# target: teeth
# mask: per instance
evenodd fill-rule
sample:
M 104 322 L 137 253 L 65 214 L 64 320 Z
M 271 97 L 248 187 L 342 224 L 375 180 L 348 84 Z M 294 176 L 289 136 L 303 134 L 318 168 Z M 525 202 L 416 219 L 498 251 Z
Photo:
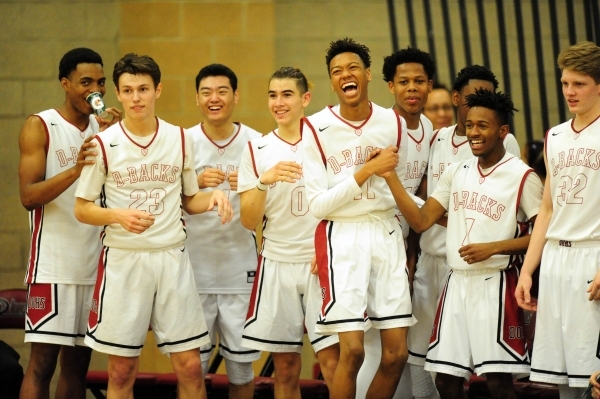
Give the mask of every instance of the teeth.
M 214 111 L 220 110 L 222 108 L 220 107 L 209 107 L 209 110 Z
M 350 82 L 348 83 L 347 83 L 343 85 L 342 84 L 342 89 L 346 89 L 348 87 L 357 87 L 356 83 Z

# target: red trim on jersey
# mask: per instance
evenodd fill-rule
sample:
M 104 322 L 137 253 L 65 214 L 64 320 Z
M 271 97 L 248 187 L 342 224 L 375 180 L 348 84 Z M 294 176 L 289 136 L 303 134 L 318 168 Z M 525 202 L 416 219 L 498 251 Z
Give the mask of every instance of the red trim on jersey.
M 327 107 L 331 112 L 334 116 L 347 125 L 351 127 L 356 130 L 362 128 L 369 120 L 372 115 L 373 111 L 373 108 L 371 103 L 369 100 L 369 105 L 370 109 L 369 114 L 365 120 L 358 126 L 356 126 L 352 124 L 348 121 L 333 111 L 333 106 L 329 105 Z
M 479 163 L 479 159 L 478 157 L 477 164 L 477 168 L 479 173 L 481 177 L 485 178 L 489 176 L 499 167 L 512 159 L 516 158 L 513 156 L 511 156 L 511 157 L 504 161 L 495 165 L 494 167 L 489 173 L 485 174 L 482 171 Z
M 250 152 L 252 164 L 255 175 L 257 178 L 259 177 L 256 165 L 253 149 L 250 141 L 249 140 L 248 144 Z
M 45 121 L 41 116 L 37 115 L 31 115 L 39 118 L 43 125 L 46 137 L 45 150 L 45 155 L 47 156 L 48 154 L 50 142 L 50 138 L 49 131 L 47 125 Z
M 180 127 L 181 142 L 182 148 L 182 170 L 184 169 L 185 161 L 185 154 L 186 156 L 185 149 L 185 137 L 183 128 Z
M 597 121 L 600 117 L 600 115 L 599 115 L 591 122 L 580 130 L 578 132 L 574 127 L 574 123 L 575 119 L 574 117 L 571 121 L 571 127 L 574 132 L 578 134 L 580 133 L 588 127 L 590 126 Z
M 523 176 L 521 181 L 520 184 L 517 197 L 516 210 L 517 215 L 520 206 L 522 193 L 525 182 L 528 176 L 532 171 L 533 173 L 533 169 L 528 169 Z
M 398 148 L 400 148 L 401 143 L 402 131 L 400 115 L 392 108 L 396 116 L 397 121 L 398 125 L 398 138 L 396 146 Z
M 417 141 L 410 133 L 410 130 L 407 129 L 407 133 L 410 138 L 417 144 L 419 144 L 423 141 L 425 137 L 424 128 L 421 122 L 421 121 L 419 122 L 422 129 L 422 135 L 421 139 Z
M 81 132 L 85 132 L 89 126 L 89 117 L 88 119 L 88 123 L 84 129 L 83 130 L 79 129 L 80 128 L 76 126 L 68 120 L 61 114 L 60 113 L 57 109 L 53 109 L 60 115 L 61 118 L 74 127 Z
M 301 135 L 299 140 L 295 143 L 291 143 L 282 138 L 273 130 L 272 133 L 279 139 L 285 143 L 291 146 L 295 146 L 296 145 L 302 141 L 302 135 Z
M 99 137 L 101 136 L 97 136 L 95 137 L 100 145 L 104 162 L 105 168 L 105 173 L 108 173 L 108 164 L 106 152 L 105 147 L 101 138 Z
M 432 146 L 438 134 L 440 129 L 436 129 L 433 133 L 432 138 L 430 140 L 430 147 Z
M 44 206 L 41 206 L 30 211 L 31 235 L 30 256 L 26 276 L 26 283 L 31 284 L 36 282 L 39 257 L 39 251 L 43 225 Z
M 468 141 L 468 139 L 464 141 L 464 142 L 457 145 L 455 145 L 454 140 L 454 138 L 456 135 L 457 126 L 456 126 L 452 134 L 451 139 L 451 143 L 454 148 L 457 148 L 467 143 Z
M 327 167 L 325 155 L 320 143 L 315 129 L 307 118 L 303 118 L 303 119 L 308 127 L 310 128 L 312 132 L 321 155 L 322 160 L 325 166 L 326 167 Z
M 150 141 L 146 146 L 143 146 L 138 143 L 129 136 L 126 131 L 122 123 L 124 122 L 120 121 L 119 120 L 119 124 L 123 132 L 128 139 L 135 145 L 141 148 L 142 149 L 146 149 L 153 143 L 156 138 L 159 131 L 159 121 L 157 117 L 155 117 L 156 123 L 156 130 L 153 137 Z
M 237 126 L 237 131 L 235 132 L 234 133 L 232 138 L 226 144 L 222 145 L 218 145 L 215 141 L 210 138 L 206 132 L 203 127 L 203 123 L 200 123 L 199 127 L 202 132 L 210 142 L 218 148 L 220 149 L 224 149 L 225 148 L 232 143 L 239 134 L 241 130 L 241 123 L 237 122 L 233 122 L 235 123 L 233 124 Z
M 548 129 L 545 134 L 544 139 L 544 153 L 547 161 L 547 146 L 548 138 L 550 130 L 551 129 Z

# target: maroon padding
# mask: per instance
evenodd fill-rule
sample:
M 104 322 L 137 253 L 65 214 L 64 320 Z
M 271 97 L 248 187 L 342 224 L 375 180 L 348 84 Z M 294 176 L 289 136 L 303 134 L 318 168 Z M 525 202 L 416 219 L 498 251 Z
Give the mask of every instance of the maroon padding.
M 329 392 L 326 384 L 324 380 L 300 380 L 299 383 L 302 396 L 305 397 L 315 398 L 320 397 L 328 397 Z
M 27 289 L 8 289 L 0 291 L 0 329 L 24 329 L 25 323 L 25 317 L 27 306 Z
M 86 384 L 89 388 L 92 385 L 97 386 L 101 388 L 107 386 L 108 382 L 108 375 L 107 371 L 95 370 L 91 370 L 87 372 L 86 380 Z M 157 382 L 157 374 L 141 372 L 137 374 L 134 386 L 145 385 L 155 385 Z
M 555 385 L 528 381 L 513 381 L 514 387 L 519 397 L 531 399 L 559 399 L 559 394 L 558 387 Z M 477 379 L 469 381 L 468 392 L 468 399 L 491 398 L 491 395 L 487 386 L 487 381 L 478 376 Z

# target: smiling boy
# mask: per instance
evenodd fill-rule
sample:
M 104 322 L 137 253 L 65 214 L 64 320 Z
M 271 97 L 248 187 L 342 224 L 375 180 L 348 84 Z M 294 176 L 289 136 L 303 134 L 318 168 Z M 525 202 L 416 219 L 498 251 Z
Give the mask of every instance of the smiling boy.
M 155 116 L 155 104 L 162 91 L 160 68 L 152 58 L 129 53 L 115 64 L 113 75 L 117 96 L 123 107 L 126 118 L 122 123 L 116 124 L 94 139 L 99 154 L 92 157 L 93 163 L 84 167 L 76 193 L 75 214 L 80 222 L 104 227 L 101 237 L 103 246 L 98 265 L 98 272 L 85 343 L 94 349 L 108 354 L 108 396 L 112 398 L 131 398 L 141 350 L 150 324 L 162 353 L 169 353 L 178 381 L 179 398 L 206 398 L 198 347 L 210 342 L 191 266 L 184 243 L 186 237 L 181 208 L 191 214 L 209 211 L 216 206 L 223 224 L 231 219 L 232 209 L 223 192 L 216 190 L 211 193 L 199 192 L 194 166 L 193 142 L 180 127 L 170 125 Z M 94 203 L 99 197 L 100 205 Z

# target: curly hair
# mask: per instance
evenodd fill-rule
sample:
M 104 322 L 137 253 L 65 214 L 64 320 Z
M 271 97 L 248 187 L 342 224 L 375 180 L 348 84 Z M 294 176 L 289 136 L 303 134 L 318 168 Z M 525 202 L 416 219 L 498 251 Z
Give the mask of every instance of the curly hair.
M 483 107 L 494 111 L 502 126 L 503 125 L 508 124 L 509 118 L 512 113 L 519 110 L 514 108 L 514 105 L 509 95 L 501 92 L 497 92 L 484 89 L 476 89 L 474 93 L 465 97 L 466 103 L 469 108 L 478 107 Z
M 101 56 L 96 52 L 88 48 L 75 48 L 64 54 L 59 63 L 59 70 L 58 79 L 69 78 L 70 74 L 77 69 L 77 65 L 81 63 L 99 64 L 103 67 L 103 62 Z
M 421 64 L 429 80 L 432 80 L 436 70 L 436 65 L 430 54 L 415 48 L 408 47 L 405 49 L 399 50 L 384 58 L 384 62 L 382 70 L 385 82 L 392 82 L 395 75 L 397 66 L 406 63 L 414 63 Z
M 477 65 L 471 65 L 473 66 L 468 66 L 459 71 L 456 78 L 453 86 L 453 90 L 460 92 L 461 89 L 468 84 L 470 80 L 481 80 L 491 82 L 493 85 L 495 91 L 498 87 L 498 81 L 492 71 L 487 68 L 483 66 Z
M 361 59 L 366 68 L 369 68 L 371 64 L 371 61 L 369 53 L 370 52 L 369 48 L 364 45 L 358 43 L 350 38 L 346 37 L 346 38 L 331 42 L 329 47 L 326 53 L 326 64 L 329 72 L 330 63 L 333 58 L 339 54 L 347 52 L 354 53 L 358 55 Z

